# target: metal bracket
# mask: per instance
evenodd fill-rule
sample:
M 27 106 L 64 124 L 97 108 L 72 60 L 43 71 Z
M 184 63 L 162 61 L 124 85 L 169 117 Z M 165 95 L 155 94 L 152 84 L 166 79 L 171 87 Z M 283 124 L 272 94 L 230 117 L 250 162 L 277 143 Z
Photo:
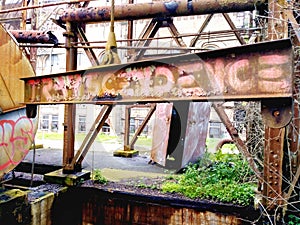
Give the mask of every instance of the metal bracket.
M 293 99 L 291 98 L 279 98 L 275 99 L 266 99 L 261 101 L 261 112 L 264 123 L 267 127 L 274 128 L 281 128 L 287 126 L 290 122 L 292 118 L 293 114 Z

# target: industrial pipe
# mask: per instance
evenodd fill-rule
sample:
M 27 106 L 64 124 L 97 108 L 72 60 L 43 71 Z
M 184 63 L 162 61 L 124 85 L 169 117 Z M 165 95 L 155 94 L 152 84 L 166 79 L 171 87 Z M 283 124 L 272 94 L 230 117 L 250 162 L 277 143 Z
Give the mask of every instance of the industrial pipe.
M 27 31 L 23 30 L 10 30 L 9 32 L 14 36 L 18 43 L 43 43 L 58 45 L 58 40 L 56 36 L 50 31 L 46 32 L 42 31 L 31 30 Z
M 114 16 L 115 20 L 120 20 L 143 19 L 157 17 L 166 17 L 170 16 L 174 17 L 217 13 L 223 13 L 247 11 L 252 11 L 258 8 L 265 1 L 253 0 L 248 1 L 246 0 L 238 0 L 240 1 L 232 0 L 174 0 L 166 2 L 159 2 L 143 3 L 120 5 L 116 5 L 114 9 Z M 61 24 L 68 21 L 73 22 L 93 22 L 110 21 L 111 17 L 111 7 L 107 6 L 103 6 L 99 7 L 80 8 L 66 9 L 61 17 L 56 21 Z

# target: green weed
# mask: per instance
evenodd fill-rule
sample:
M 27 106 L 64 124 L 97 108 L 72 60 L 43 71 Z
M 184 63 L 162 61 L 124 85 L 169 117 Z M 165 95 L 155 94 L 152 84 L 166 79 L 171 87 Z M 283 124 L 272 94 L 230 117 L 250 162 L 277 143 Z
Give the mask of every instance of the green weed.
M 255 195 L 256 181 L 254 174 L 251 170 L 246 160 L 242 159 L 241 155 L 235 154 L 224 154 L 220 151 L 215 154 L 207 154 L 197 163 L 188 165 L 184 172 L 177 181 L 175 180 L 169 181 L 168 179 L 162 186 L 162 192 L 180 193 L 190 198 L 194 198 L 207 199 L 227 203 L 231 203 L 241 205 L 248 205 L 253 204 Z

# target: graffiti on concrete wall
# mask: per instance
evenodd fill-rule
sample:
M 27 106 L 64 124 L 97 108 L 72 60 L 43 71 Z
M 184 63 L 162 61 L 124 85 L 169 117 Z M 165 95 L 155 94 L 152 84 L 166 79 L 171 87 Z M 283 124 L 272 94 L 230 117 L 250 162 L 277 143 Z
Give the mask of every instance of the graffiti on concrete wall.
M 35 134 L 35 130 L 34 126 L 33 121 L 29 119 L 24 115 L 20 117 L 16 116 L 18 112 L 7 113 L 10 114 L 14 114 L 14 116 L 6 116 L 6 114 L 0 116 L 0 173 L 0 177 L 4 174 L 12 169 L 19 164 L 21 160 L 25 157 L 30 148 Z
M 283 95 L 292 93 L 292 54 L 288 51 L 273 51 L 270 53 L 263 53 L 232 54 L 221 57 L 217 57 L 201 60 L 197 54 L 186 55 L 174 58 L 174 60 L 147 61 L 140 64 L 138 63 L 126 65 L 122 67 L 111 67 L 101 68 L 101 67 L 74 72 L 36 78 L 26 80 L 26 102 L 53 102 L 76 101 L 96 101 L 117 99 L 121 98 L 125 100 L 140 99 L 144 100 L 161 98 L 168 99 L 189 98 L 193 99 L 202 98 L 233 98 L 241 95 L 245 98 L 255 97 L 265 95 Z

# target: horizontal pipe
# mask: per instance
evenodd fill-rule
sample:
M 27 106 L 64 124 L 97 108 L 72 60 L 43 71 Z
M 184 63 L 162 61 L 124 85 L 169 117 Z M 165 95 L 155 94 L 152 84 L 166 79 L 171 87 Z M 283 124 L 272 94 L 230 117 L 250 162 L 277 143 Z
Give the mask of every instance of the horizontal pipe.
M 0 10 L 0 14 L 4 14 L 14 12 L 25 10 L 35 9 L 40 8 L 44 8 L 54 6 L 69 4 L 74 4 L 82 2 L 86 2 L 97 1 L 95 0 L 89 0 L 91 1 L 83 0 L 75 0 L 73 1 L 66 1 L 51 3 L 44 4 L 32 5 L 24 7 L 17 7 L 6 9 L 4 9 Z M 14 6 L 16 6 L 15 4 Z
M 216 13 L 223 13 L 247 11 L 252 11 L 259 7 L 265 1 L 251 0 L 250 1 L 244 0 L 235 1 L 237 0 L 173 0 L 168 2 L 158 2 L 144 3 L 130 4 L 116 5 L 114 11 L 114 19 L 117 20 L 145 19 L 147 18 L 164 17 L 173 16 L 171 17 L 198 15 Z M 95 22 L 110 21 L 111 7 L 109 6 L 102 6 L 98 7 L 80 8 L 66 9 L 60 18 L 56 21 L 61 24 L 67 22 Z
M 14 36 L 18 43 L 34 43 L 51 44 L 58 45 L 58 40 L 56 36 L 50 31 L 46 32 L 33 30 L 10 30 L 9 32 Z

